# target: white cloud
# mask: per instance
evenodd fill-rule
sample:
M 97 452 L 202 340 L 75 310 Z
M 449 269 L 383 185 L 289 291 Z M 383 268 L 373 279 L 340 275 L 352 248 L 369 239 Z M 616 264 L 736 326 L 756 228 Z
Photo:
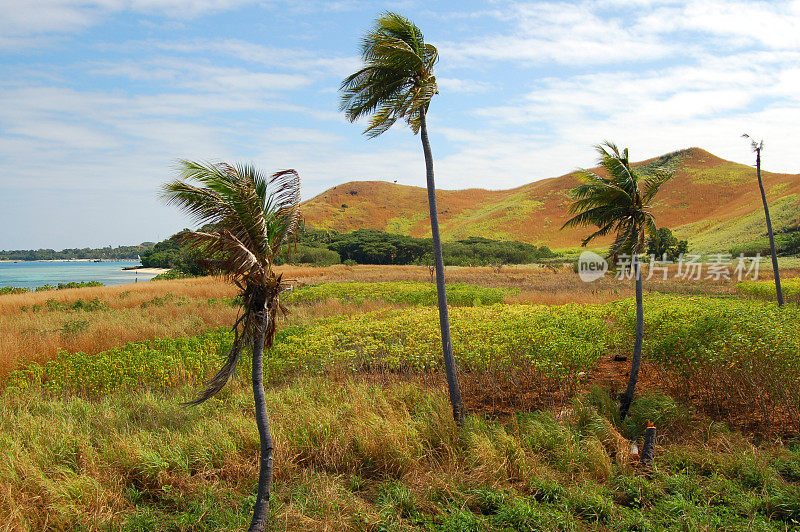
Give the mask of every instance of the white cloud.
M 512 61 L 528 64 L 554 63 L 576 65 L 605 64 L 623 61 L 641 62 L 665 57 L 676 52 L 676 45 L 637 27 L 635 14 L 626 19 L 604 18 L 596 12 L 596 5 L 586 2 L 539 2 L 513 4 L 503 21 L 510 26 L 509 31 L 458 42 L 444 42 L 439 45 L 441 55 L 466 63 L 481 65 L 487 61 Z

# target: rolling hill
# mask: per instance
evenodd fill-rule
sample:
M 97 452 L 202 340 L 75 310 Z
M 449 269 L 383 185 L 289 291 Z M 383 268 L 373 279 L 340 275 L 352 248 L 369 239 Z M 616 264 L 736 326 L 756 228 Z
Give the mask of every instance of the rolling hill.
M 672 228 L 678 236 L 689 240 L 691 249 L 711 252 L 728 250 L 732 245 L 745 243 L 767 233 L 754 168 L 721 159 L 699 148 L 690 148 L 634 164 L 642 171 L 654 166 L 664 166 L 675 171 L 675 177 L 661 188 L 655 209 L 657 225 Z M 472 236 L 521 241 L 563 249 L 578 247 L 587 229 L 559 230 L 568 216 L 569 191 L 577 182 L 576 173 L 541 180 L 508 190 L 438 190 L 437 194 L 442 237 L 446 240 L 456 240 Z M 312 227 L 346 232 L 366 228 L 416 236 L 430 235 L 426 190 L 422 188 L 377 181 L 361 181 L 338 185 L 305 202 L 303 206 L 306 223 Z M 775 232 L 796 228 L 800 225 L 800 175 L 762 172 Z

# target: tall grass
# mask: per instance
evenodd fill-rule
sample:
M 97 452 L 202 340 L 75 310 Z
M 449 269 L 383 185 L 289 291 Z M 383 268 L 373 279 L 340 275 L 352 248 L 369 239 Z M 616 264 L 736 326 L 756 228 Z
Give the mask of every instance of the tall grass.
M 445 395 L 402 384 L 381 386 L 302 379 L 289 386 L 270 389 L 266 395 L 276 439 L 274 498 L 270 525 L 272 530 L 414 529 L 455 530 L 663 529 L 667 527 L 778 530 L 790 529 L 799 517 L 800 454 L 781 447 L 754 447 L 739 436 L 701 425 L 689 439 L 661 442 L 657 469 L 647 479 L 638 473 L 620 451 L 626 444 L 611 420 L 583 402 L 576 403 L 574 413 L 559 418 L 547 413 L 523 414 L 494 422 L 469 416 L 461 429 L 454 426 Z M 98 400 L 44 398 L 33 392 L 0 395 L 0 523 L 0 530 L 239 530 L 247 524 L 256 486 L 258 437 L 252 418 L 250 391 L 233 386 L 222 399 L 188 410 L 176 404 L 190 397 L 193 390 L 182 386 L 168 394 L 114 393 Z

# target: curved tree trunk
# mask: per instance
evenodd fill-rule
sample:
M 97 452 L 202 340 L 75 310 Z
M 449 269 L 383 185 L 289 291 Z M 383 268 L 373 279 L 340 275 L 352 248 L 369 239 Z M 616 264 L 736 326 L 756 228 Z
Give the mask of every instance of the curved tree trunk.
M 634 252 L 632 260 L 636 282 L 636 334 L 634 350 L 628 384 L 620 409 L 620 415 L 623 420 L 626 417 L 634 396 L 641 361 L 643 338 L 643 284 L 640 265 L 636 255 Z
M 427 132 L 426 118 L 423 110 L 421 117 L 421 125 L 420 132 L 426 167 L 426 178 L 433 242 L 436 277 L 437 295 L 444 360 L 450 400 L 454 418 L 459 424 L 462 420 L 463 414 L 462 403 L 455 363 L 453 355 L 447 302 L 443 256 L 439 228 L 432 155 Z
M 778 305 L 783 307 L 784 301 L 780 280 L 779 270 L 773 232 L 766 196 L 761 176 L 760 163 L 760 148 L 756 150 L 757 158 L 756 163 L 758 182 L 764 208 L 770 246 L 772 263 L 774 275 Z
M 256 418 L 260 441 L 260 458 L 258 488 L 257 497 L 249 530 L 251 532 L 260 532 L 265 529 L 269 512 L 269 503 L 273 469 L 273 456 L 274 444 L 270 428 L 266 407 L 265 394 L 263 384 L 263 357 L 265 341 L 265 336 L 272 329 L 269 327 L 270 313 L 266 306 L 266 301 L 262 298 L 260 304 L 256 303 L 258 309 L 256 330 L 253 338 L 252 359 L 252 381 Z

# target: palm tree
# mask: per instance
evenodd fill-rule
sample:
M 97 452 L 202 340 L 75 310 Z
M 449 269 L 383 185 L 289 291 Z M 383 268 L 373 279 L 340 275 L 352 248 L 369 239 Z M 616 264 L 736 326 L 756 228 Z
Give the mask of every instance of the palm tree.
M 598 163 L 606 170 L 608 178 L 587 170 L 581 170 L 579 178 L 583 182 L 569 193 L 574 200 L 570 207 L 570 213 L 575 215 L 561 227 L 594 226 L 598 229 L 582 241 L 583 247 L 597 237 L 614 234 L 615 238 L 609 249 L 610 256 L 615 263 L 621 255 L 630 256 L 635 280 L 636 308 L 636 335 L 629 381 L 620 407 L 621 418 L 625 417 L 632 402 L 640 368 L 643 337 L 643 285 L 638 254 L 644 251 L 646 233 L 657 239 L 657 232 L 651 208 L 651 203 L 662 184 L 673 176 L 662 167 L 649 171 L 647 176 L 641 176 L 631 167 L 627 148 L 621 153 L 613 143 L 607 141 L 596 147 L 599 157 Z
M 762 179 L 760 166 L 761 156 L 761 152 L 763 148 L 763 140 L 758 142 L 754 140 L 747 134 L 743 134 L 742 136 L 751 140 L 751 145 L 752 149 L 756 154 L 756 161 L 757 177 L 765 213 L 772 263 L 778 303 L 779 306 L 783 306 L 784 300 L 782 292 L 776 251 L 773 232 L 769 210 Z
M 213 223 L 213 231 L 188 231 L 183 237 L 208 257 L 214 268 L 229 277 L 241 290 L 241 310 L 233 327 L 234 341 L 221 368 L 207 384 L 207 388 L 194 400 L 186 405 L 198 405 L 217 394 L 233 374 L 244 349 L 250 346 L 252 354 L 252 380 L 256 419 L 260 441 L 260 465 L 257 497 L 249 531 L 264 531 L 268 514 L 272 478 L 274 445 L 267 414 L 263 381 L 263 349 L 272 347 L 277 313 L 284 308 L 279 303 L 280 294 L 290 288 L 289 282 L 273 270 L 274 260 L 296 234 L 299 222 L 300 176 L 293 170 L 285 170 L 266 176 L 250 165 L 232 165 L 225 163 L 202 163 L 182 160 L 179 167 L 180 178 L 163 186 L 163 195 L 167 202 L 178 206 L 202 223 Z
M 433 70 L 438 58 L 438 50 L 432 45 L 425 42 L 421 30 L 408 19 L 396 13 L 388 12 L 376 20 L 373 30 L 363 38 L 362 47 L 363 68 L 346 78 L 340 86 L 341 96 L 340 110 L 345 112 L 347 119 L 353 122 L 363 117 L 370 117 L 365 133 L 370 138 L 374 138 L 386 131 L 399 119 L 404 119 L 415 134 L 420 133 L 426 167 L 427 188 L 432 234 L 442 345 L 449 392 L 454 417 L 459 423 L 462 418 L 462 403 L 452 350 L 445 286 L 445 276 L 436 202 L 433 161 L 427 130 L 426 117 L 431 98 L 439 92 Z

